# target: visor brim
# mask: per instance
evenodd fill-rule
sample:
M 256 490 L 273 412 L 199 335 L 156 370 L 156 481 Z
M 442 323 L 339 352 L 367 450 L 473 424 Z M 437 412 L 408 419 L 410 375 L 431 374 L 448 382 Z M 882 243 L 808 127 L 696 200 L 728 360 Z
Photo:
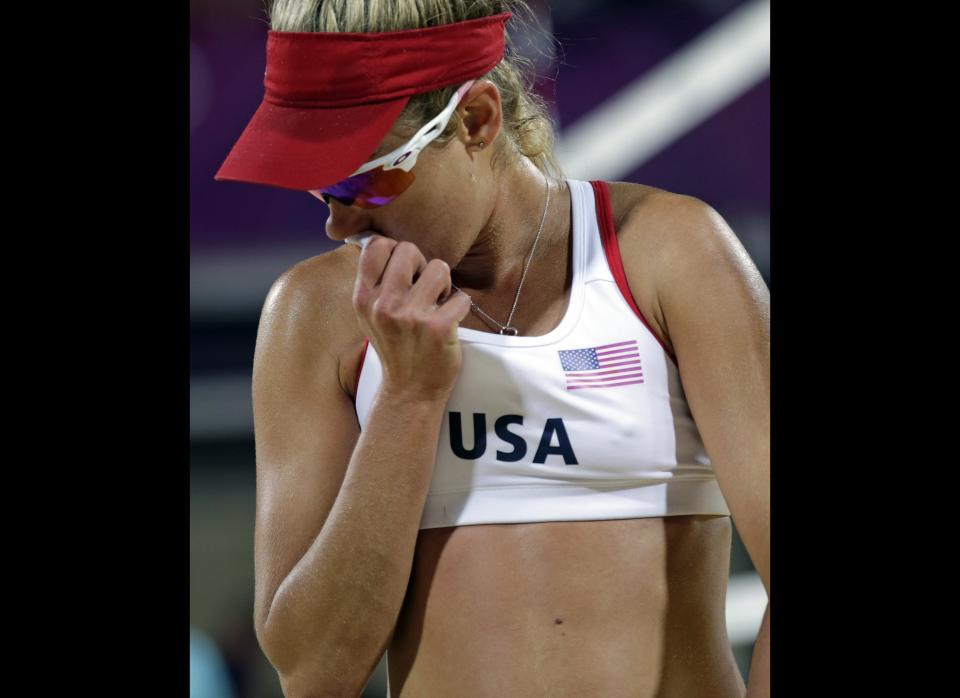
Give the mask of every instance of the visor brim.
M 218 181 L 237 181 L 305 191 L 322 188 L 346 178 L 369 159 L 389 132 L 409 100 L 409 96 L 389 101 L 338 108 L 308 108 L 279 106 L 263 100 L 214 177 Z

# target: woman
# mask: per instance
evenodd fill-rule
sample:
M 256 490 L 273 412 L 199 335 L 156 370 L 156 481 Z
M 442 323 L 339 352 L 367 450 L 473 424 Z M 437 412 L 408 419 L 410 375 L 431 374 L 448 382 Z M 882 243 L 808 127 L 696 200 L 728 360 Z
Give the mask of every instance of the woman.
M 386 650 L 390 696 L 648 696 L 696 698 L 743 696 L 745 689 L 725 633 L 725 598 L 733 518 L 769 595 L 769 291 L 723 218 L 701 200 L 638 184 L 564 179 L 552 158 L 550 120 L 524 80 L 505 34 L 507 21 L 524 4 L 495 2 L 278 2 L 272 4 L 264 101 L 216 177 L 308 191 L 330 207 L 325 231 L 333 240 L 361 242 L 301 262 L 277 279 L 264 304 L 255 355 L 253 383 L 257 468 L 255 627 L 260 644 L 279 675 L 285 696 L 358 696 Z M 769 606 L 755 648 L 747 696 L 769 695 Z

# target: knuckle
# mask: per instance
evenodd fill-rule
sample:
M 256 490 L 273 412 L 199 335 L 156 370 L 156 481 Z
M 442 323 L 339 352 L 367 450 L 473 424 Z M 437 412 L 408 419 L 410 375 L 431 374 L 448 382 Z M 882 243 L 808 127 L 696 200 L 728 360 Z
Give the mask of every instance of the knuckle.
M 355 310 L 362 311 L 368 311 L 370 295 L 363 286 L 358 285 L 354 289 L 352 296 L 352 303 Z
M 399 241 L 397 244 L 397 251 L 402 251 L 405 253 L 419 251 L 415 244 L 409 241 Z
M 409 311 L 398 313 L 396 320 L 396 324 L 399 329 L 407 331 L 415 329 L 419 323 L 418 317 L 413 313 Z
M 397 245 L 396 253 L 402 252 L 404 254 L 409 254 L 424 260 L 424 258 L 418 247 L 413 243 L 409 241 L 400 241 Z
M 390 323 L 394 320 L 395 313 L 391 299 L 387 297 L 382 296 L 373 302 L 371 310 L 371 315 L 373 319 L 380 323 Z
M 360 269 L 367 271 L 367 273 L 371 273 L 375 267 L 379 267 L 378 271 L 382 268 L 391 254 L 391 250 L 395 247 L 396 241 L 386 238 L 380 237 L 376 237 L 362 250 L 358 265 Z
M 436 274 L 441 277 L 448 277 L 450 272 L 449 266 L 446 262 L 440 259 L 433 259 L 427 264 L 426 269 Z
M 386 249 L 391 249 L 398 244 L 396 240 L 391 239 L 384 236 L 378 235 L 369 243 L 364 251 L 375 246 L 379 247 L 383 247 Z
M 374 321 L 383 327 L 400 331 L 409 331 L 415 329 L 420 323 L 419 316 L 415 310 L 405 306 L 400 300 L 392 296 L 378 298 L 373 304 L 372 315 Z

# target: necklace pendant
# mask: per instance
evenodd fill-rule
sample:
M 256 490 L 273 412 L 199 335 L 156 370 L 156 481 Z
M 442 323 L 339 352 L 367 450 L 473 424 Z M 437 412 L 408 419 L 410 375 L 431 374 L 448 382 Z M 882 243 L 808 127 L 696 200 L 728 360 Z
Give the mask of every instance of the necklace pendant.
M 505 335 L 516 336 L 518 333 L 517 328 L 510 326 L 504 327 L 500 330 L 500 335 Z

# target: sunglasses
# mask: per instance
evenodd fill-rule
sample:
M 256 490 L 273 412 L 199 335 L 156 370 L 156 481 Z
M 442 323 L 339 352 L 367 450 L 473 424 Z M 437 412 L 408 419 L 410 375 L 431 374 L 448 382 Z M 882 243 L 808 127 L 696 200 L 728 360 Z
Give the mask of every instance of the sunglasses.
M 412 169 L 416 162 L 419 152 L 442 133 L 459 103 L 476 80 L 471 80 L 458 89 L 442 112 L 424 126 L 404 145 L 388 154 L 360 166 L 350 177 L 335 184 L 308 192 L 330 205 L 329 199 L 333 198 L 348 206 L 354 205 L 367 209 L 377 208 L 391 202 L 411 185 L 415 179 Z

